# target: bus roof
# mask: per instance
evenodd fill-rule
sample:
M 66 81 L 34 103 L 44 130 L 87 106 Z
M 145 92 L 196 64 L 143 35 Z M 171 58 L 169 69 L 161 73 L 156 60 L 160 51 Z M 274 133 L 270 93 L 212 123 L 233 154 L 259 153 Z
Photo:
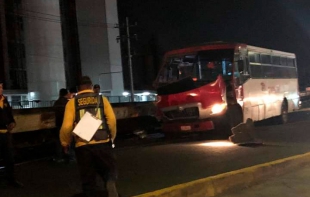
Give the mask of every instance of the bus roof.
M 270 49 L 259 47 L 248 45 L 247 44 L 247 49 L 250 51 L 254 52 L 263 53 L 274 55 L 286 56 L 293 57 L 295 58 L 295 54 L 293 53 L 287 52 L 276 50 Z
M 169 51 L 164 55 L 172 56 L 170 55 L 185 54 L 192 53 L 203 50 L 208 50 L 227 49 L 235 49 L 240 47 L 241 48 L 247 49 L 247 50 L 260 53 L 273 54 L 281 55 L 286 56 L 290 56 L 295 58 L 295 54 L 293 53 L 285 52 L 271 49 L 253 46 L 242 43 L 236 43 L 216 42 L 208 42 L 210 43 L 205 43 L 195 46 L 188 47 L 174 50 Z

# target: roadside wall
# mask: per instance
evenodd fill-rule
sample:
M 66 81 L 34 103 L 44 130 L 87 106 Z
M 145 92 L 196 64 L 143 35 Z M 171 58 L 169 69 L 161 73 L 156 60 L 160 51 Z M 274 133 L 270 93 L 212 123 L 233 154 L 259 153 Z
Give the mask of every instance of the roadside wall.
M 17 133 L 31 131 L 50 129 L 55 128 L 55 116 L 53 111 L 51 107 L 43 108 L 19 109 L 14 109 L 13 111 L 14 115 L 17 125 L 13 132 L 13 133 Z M 156 110 L 155 103 L 151 102 L 147 102 L 143 103 L 126 103 L 112 104 L 113 109 L 115 113 L 117 120 L 122 120 L 123 123 L 125 119 L 130 119 L 135 117 L 144 116 L 151 116 L 155 115 Z

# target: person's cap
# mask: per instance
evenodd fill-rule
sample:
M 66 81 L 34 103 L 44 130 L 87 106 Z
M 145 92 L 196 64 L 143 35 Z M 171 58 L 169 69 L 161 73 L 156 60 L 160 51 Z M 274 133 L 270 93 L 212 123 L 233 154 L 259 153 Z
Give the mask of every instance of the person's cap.
M 95 88 L 100 88 L 100 85 L 98 84 L 96 84 L 92 87 Z
M 82 76 L 81 81 L 80 79 L 79 85 L 92 85 L 92 81 L 91 81 L 90 77 L 86 76 Z

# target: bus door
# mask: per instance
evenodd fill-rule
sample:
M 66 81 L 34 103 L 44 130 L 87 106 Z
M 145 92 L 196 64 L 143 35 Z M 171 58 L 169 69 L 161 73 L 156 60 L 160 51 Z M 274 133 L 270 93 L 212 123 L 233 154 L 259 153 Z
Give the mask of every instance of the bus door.
M 248 64 L 247 51 L 243 49 L 240 49 L 239 52 L 235 53 L 235 55 L 234 60 L 235 58 L 234 65 L 234 73 L 233 82 L 235 90 L 235 94 L 237 102 L 239 103 L 242 108 L 243 106 L 243 97 L 244 99 L 243 90 L 243 85 L 246 81 L 250 77 L 249 72 Z

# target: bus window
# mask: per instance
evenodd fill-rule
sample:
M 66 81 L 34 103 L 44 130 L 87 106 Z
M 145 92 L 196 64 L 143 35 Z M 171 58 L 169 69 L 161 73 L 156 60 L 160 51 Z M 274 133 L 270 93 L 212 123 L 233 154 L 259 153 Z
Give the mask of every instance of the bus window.
M 266 78 L 275 78 L 274 71 L 272 66 L 261 66 L 262 68 L 263 77 Z
M 218 75 L 223 75 L 224 78 L 231 77 L 233 74 L 232 64 L 233 54 L 234 56 L 233 50 L 214 50 L 210 51 L 203 51 L 199 52 L 198 56 L 199 62 L 199 72 L 200 80 L 213 81 L 217 79 Z
M 287 70 L 287 72 L 289 76 L 289 78 L 297 78 L 297 76 L 296 69 L 294 68 L 286 68 Z
M 230 61 L 226 61 L 224 60 L 220 62 L 216 61 L 212 62 L 202 60 L 200 61 L 201 67 L 201 79 L 204 80 L 212 80 L 210 81 L 216 80 L 216 79 L 220 74 L 224 76 L 232 76 L 232 64 Z
M 194 73 L 194 67 L 195 55 L 185 55 L 182 60 L 183 61 L 179 63 L 178 68 L 179 73 L 178 74 L 178 78 L 181 79 L 191 76 L 193 77 L 197 76 Z
M 193 76 L 193 64 L 191 63 L 182 63 L 178 65 L 178 71 L 179 71 L 178 75 L 179 79 L 181 79 L 191 76 Z
M 251 52 L 249 52 L 248 57 L 249 61 L 255 63 L 260 63 L 260 54 Z
M 287 58 L 287 66 L 294 67 L 294 59 L 291 58 Z
M 250 73 L 251 77 L 256 78 L 261 78 L 263 77 L 262 72 L 262 67 L 259 65 L 255 65 L 251 64 L 250 67 Z
M 173 77 L 174 66 L 172 65 L 179 61 L 177 58 L 168 58 L 163 67 L 160 71 L 158 81 L 159 79 L 159 83 L 166 83 L 172 79 Z
M 264 64 L 271 64 L 271 56 L 269 55 L 262 54 L 261 57 L 261 63 Z
M 189 76 L 194 76 L 193 70 L 193 64 L 195 57 L 194 55 L 190 55 L 192 56 L 176 57 L 172 57 L 167 60 L 162 70 L 160 71 L 159 76 L 159 83 L 168 83 L 176 81 Z
M 272 64 L 276 65 L 280 65 L 280 57 L 278 56 L 272 56 Z
M 273 68 L 274 72 L 274 77 L 277 78 L 285 78 L 284 75 L 284 67 L 275 67 Z
M 178 61 L 173 60 L 172 63 L 166 68 L 170 71 L 168 73 L 167 80 L 168 82 L 172 81 L 176 81 L 179 77 L 178 78 L 179 69 L 178 71 L 178 66 L 180 62 L 177 60 Z
M 163 83 L 167 82 L 167 77 L 169 74 L 169 68 L 168 70 L 169 65 L 169 61 L 167 61 L 164 65 L 164 67 L 160 70 L 158 78 L 159 83 Z
M 280 62 L 281 65 L 286 66 L 287 64 L 286 60 L 288 59 L 285 57 L 281 57 Z

